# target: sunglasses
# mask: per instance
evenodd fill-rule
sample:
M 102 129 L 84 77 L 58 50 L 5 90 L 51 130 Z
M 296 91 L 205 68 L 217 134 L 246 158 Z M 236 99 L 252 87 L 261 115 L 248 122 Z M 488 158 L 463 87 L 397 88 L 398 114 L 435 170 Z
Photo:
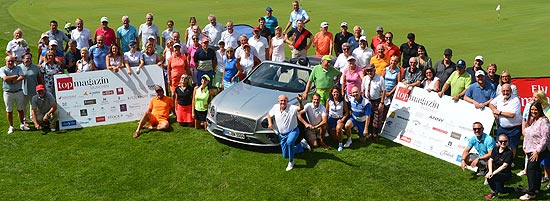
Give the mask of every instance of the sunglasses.
M 499 140 L 500 143 L 507 143 L 509 141 L 507 140 Z
M 481 128 L 473 128 L 474 131 L 483 129 Z
M 198 40 L 198 38 L 192 38 L 192 40 Z

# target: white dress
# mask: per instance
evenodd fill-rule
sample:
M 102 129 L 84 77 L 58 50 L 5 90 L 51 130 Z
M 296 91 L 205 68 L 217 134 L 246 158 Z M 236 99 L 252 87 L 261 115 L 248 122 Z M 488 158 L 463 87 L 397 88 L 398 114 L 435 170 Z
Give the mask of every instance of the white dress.
M 285 60 L 285 46 L 284 39 L 283 37 L 277 38 L 278 37 L 274 37 L 272 38 L 273 52 L 271 56 L 272 60 L 272 61 L 276 61 L 281 62 Z

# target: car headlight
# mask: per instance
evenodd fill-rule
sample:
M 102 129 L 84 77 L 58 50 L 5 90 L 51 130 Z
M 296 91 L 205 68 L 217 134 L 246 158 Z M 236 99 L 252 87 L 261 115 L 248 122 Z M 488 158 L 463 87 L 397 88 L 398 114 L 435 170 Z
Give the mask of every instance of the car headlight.
M 214 117 L 216 112 L 215 107 L 214 105 L 211 105 L 209 111 L 210 118 L 211 116 L 213 118 Z

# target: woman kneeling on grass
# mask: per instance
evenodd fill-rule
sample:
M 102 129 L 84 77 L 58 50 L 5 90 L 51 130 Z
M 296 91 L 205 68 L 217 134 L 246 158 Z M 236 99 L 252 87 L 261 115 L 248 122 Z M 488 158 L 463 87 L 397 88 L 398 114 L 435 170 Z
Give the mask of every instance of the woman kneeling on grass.
M 488 167 L 488 171 L 485 177 L 487 180 L 491 189 L 491 193 L 484 197 L 490 199 L 497 198 L 499 193 L 508 193 L 513 192 L 516 190 L 511 187 L 504 187 L 504 183 L 509 180 L 512 176 L 511 168 L 511 164 L 513 161 L 513 155 L 511 149 L 507 146 L 508 142 L 508 137 L 504 134 L 502 134 L 498 137 L 497 146 L 493 149 L 492 154 L 487 163 Z

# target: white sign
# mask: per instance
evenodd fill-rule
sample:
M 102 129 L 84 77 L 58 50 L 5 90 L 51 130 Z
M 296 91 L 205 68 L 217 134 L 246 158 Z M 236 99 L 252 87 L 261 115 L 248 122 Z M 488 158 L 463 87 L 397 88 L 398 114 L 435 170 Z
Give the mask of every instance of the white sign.
M 429 92 L 422 88 L 415 88 L 409 91 L 400 82 L 389 109 L 387 118 L 382 130 L 381 136 L 401 144 L 454 164 L 460 166 L 463 151 L 467 145 L 470 138 L 475 137 L 472 128 L 474 122 L 481 122 L 485 128 L 485 132 L 489 132 L 493 125 L 494 119 L 492 112 L 488 107 L 482 110 L 474 108 L 474 105 L 462 100 L 455 102 L 448 96 L 439 97 L 436 92 Z
M 142 67 L 140 74 L 136 74 L 137 67 L 133 67 L 133 73 L 129 76 L 127 71 L 123 69 L 116 73 L 112 71 L 106 70 L 67 74 L 54 75 L 56 96 L 59 113 L 59 121 L 60 129 L 72 129 L 100 125 L 104 125 L 139 120 L 148 107 L 151 97 L 155 97 L 154 86 L 157 85 L 164 86 L 164 80 L 163 71 L 158 65 L 151 65 Z

